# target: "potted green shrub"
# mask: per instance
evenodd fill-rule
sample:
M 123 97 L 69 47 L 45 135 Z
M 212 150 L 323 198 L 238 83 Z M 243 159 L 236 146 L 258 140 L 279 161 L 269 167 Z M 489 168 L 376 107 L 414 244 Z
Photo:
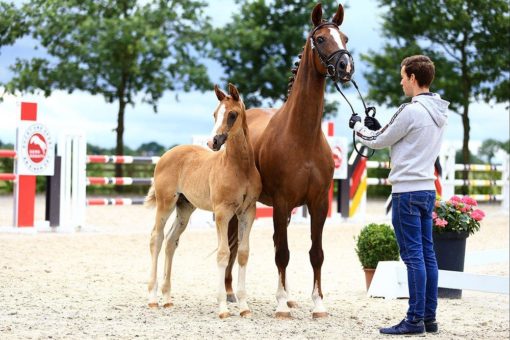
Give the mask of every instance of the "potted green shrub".
M 388 224 L 381 224 L 371 223 L 362 228 L 356 240 L 356 246 L 355 250 L 365 272 L 366 284 L 367 291 L 370 286 L 378 261 L 397 261 L 399 258 L 399 250 L 394 231 Z

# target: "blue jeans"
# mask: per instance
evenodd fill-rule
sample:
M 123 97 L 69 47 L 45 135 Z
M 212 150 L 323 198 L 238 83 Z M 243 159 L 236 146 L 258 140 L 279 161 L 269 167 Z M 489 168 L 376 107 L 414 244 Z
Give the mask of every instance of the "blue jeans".
M 412 321 L 435 319 L 437 305 L 438 271 L 436 258 L 433 246 L 432 229 L 432 216 L 436 195 L 435 191 L 413 191 L 415 192 L 392 193 L 392 221 L 400 251 L 400 255 L 407 268 L 409 293 L 409 306 L 406 319 Z

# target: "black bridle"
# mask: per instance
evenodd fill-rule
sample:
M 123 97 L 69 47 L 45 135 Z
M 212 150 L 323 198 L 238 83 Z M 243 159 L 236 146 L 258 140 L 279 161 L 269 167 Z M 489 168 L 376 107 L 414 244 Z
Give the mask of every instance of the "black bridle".
M 315 33 L 320 29 L 326 26 L 332 26 L 339 29 L 338 25 L 332 22 L 323 22 L 314 28 L 310 35 L 311 43 L 312 50 L 316 51 L 320 61 L 322 65 L 326 68 L 327 72 L 326 77 L 335 78 L 336 71 L 340 60 L 342 55 L 347 55 L 352 61 L 352 56 L 347 49 L 340 49 L 333 52 L 329 55 L 326 55 L 320 48 L 318 44 L 315 39 Z M 354 65 L 351 65 L 352 69 L 354 73 Z
M 340 49 L 331 53 L 328 57 L 324 54 L 315 40 L 315 35 L 316 31 L 326 26 L 332 26 L 339 29 L 338 25 L 332 22 L 323 22 L 314 28 L 310 35 L 311 44 L 312 50 L 316 51 L 320 61 L 327 71 L 326 77 L 330 77 L 333 81 L 337 89 L 349 105 L 352 112 L 352 116 L 358 115 L 354 110 L 351 104 L 341 90 L 335 77 L 337 67 L 342 55 L 347 55 L 351 61 L 353 56 L 345 49 Z M 370 116 L 371 111 L 372 113 L 371 117 L 374 117 L 376 113 L 375 107 L 367 107 L 356 83 L 353 79 L 350 79 L 357 91 L 362 101 L 365 111 L 366 116 Z M 367 158 L 371 157 L 374 153 L 376 151 L 372 149 L 370 155 L 364 155 L 357 147 L 355 141 L 355 133 L 353 130 L 353 146 L 356 152 L 361 156 Z M 352 73 L 354 72 L 354 64 L 352 64 Z
M 375 117 L 376 112 L 376 108 L 372 106 L 368 107 L 367 107 L 363 98 L 356 83 L 352 78 L 351 81 L 352 85 L 353 84 L 357 91 L 362 101 L 363 105 L 365 109 L 365 115 L 368 116 Z M 358 149 L 356 145 L 355 138 L 355 131 L 353 131 L 353 146 L 355 150 L 361 157 L 370 158 L 375 152 L 375 150 L 371 149 L 371 153 L 370 155 L 364 155 L 363 152 Z M 343 97 L 350 107 L 352 113 L 351 117 L 357 115 L 358 115 L 354 110 L 351 104 L 341 90 L 337 82 L 333 82 L 337 90 Z M 370 148 L 364 146 L 365 148 L 370 149 Z M 369 114 L 372 112 L 372 115 Z

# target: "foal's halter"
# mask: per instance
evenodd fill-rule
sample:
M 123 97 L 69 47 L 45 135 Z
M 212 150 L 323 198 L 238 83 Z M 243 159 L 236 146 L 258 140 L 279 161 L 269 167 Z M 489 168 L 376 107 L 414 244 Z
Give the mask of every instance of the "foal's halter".
M 352 60 L 352 56 L 347 49 L 340 49 L 331 53 L 328 57 L 320 48 L 315 39 L 315 33 L 320 29 L 326 26 L 332 26 L 339 29 L 338 25 L 332 22 L 323 22 L 314 28 L 310 35 L 311 45 L 312 50 L 316 51 L 320 61 L 322 65 L 326 68 L 327 72 L 326 77 L 335 78 L 336 70 L 338 66 L 338 62 L 340 61 L 340 57 L 345 54 Z M 352 65 L 352 69 L 354 73 L 354 65 Z M 333 61 L 336 60 L 336 62 Z

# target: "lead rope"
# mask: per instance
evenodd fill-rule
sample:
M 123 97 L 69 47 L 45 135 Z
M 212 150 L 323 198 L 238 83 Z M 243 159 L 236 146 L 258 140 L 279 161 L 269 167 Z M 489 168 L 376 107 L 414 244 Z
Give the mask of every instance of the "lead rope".
M 352 78 L 351 81 L 356 89 L 362 101 L 365 111 L 366 116 L 370 116 L 370 112 L 373 112 L 371 116 L 371 117 L 375 117 L 376 111 L 375 107 L 367 107 L 363 98 L 356 83 Z M 363 152 L 358 149 L 356 145 L 355 136 L 355 132 L 353 129 L 353 136 L 352 138 L 353 142 L 353 146 L 356 152 L 362 157 L 366 158 L 370 158 L 375 152 L 376 151 L 367 147 L 366 148 L 371 150 L 371 151 L 370 155 L 364 155 Z M 350 107 L 352 113 L 351 117 L 358 114 L 354 111 L 353 107 L 340 88 L 337 82 L 333 82 L 337 90 L 343 97 Z

